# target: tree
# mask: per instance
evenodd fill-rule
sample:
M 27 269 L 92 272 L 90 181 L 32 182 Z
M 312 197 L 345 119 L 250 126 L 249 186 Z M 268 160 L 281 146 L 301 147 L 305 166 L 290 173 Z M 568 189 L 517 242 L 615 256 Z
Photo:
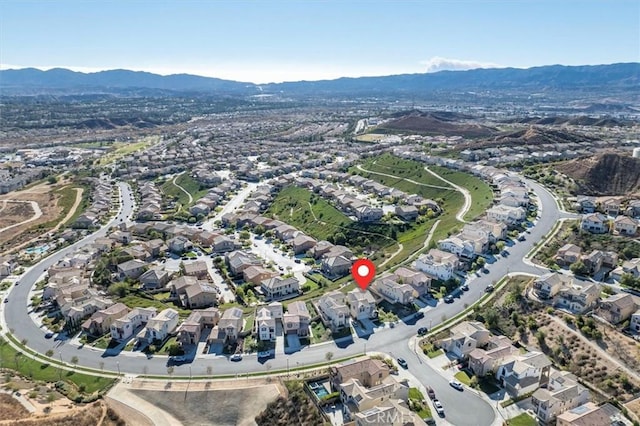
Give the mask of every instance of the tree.
M 46 351 L 45 354 L 48 357 L 52 357 L 54 353 L 55 352 L 51 349 L 50 349 Z
M 576 262 L 574 263 L 570 266 L 571 273 L 572 272 L 576 275 L 588 275 L 589 271 L 589 270 L 581 259 Z
M 168 366 L 167 368 L 167 372 L 172 378 L 174 371 L 174 367 L 172 366 Z
M 58 180 L 57 177 L 52 175 L 53 176 L 49 176 L 47 179 L 48 184 L 52 185 L 56 183 L 57 183 Z
M 78 357 L 77 356 L 73 356 L 71 359 L 71 363 L 75 365 L 73 366 L 77 366 L 77 364 L 79 361 Z
M 332 359 L 334 355 L 332 351 L 331 353 L 330 351 L 325 354 L 325 358 L 327 361 L 331 361 L 331 359 Z
M 486 323 L 489 328 L 496 328 L 498 325 L 499 320 L 500 316 L 498 312 L 494 309 L 490 309 L 485 313 L 484 318 Z

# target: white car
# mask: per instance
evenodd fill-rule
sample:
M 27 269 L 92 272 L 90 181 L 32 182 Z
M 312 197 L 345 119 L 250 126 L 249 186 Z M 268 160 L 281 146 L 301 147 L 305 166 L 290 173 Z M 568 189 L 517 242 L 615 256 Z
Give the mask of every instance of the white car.
M 231 362 L 232 361 L 241 361 L 242 359 L 242 355 L 240 354 L 235 354 L 230 357 Z
M 433 404 L 436 410 L 436 412 L 440 415 L 444 415 L 444 409 L 442 405 L 439 400 L 437 400 L 437 399 L 433 401 Z
M 454 388 L 461 391 L 463 390 L 463 384 L 455 380 L 453 380 L 448 383 Z

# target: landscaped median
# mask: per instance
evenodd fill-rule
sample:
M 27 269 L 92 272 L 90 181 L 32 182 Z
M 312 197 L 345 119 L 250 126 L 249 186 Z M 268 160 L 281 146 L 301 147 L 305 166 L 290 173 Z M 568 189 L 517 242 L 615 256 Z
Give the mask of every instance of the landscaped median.
M 36 381 L 55 383 L 58 390 L 70 399 L 79 402 L 90 402 L 102 396 L 115 382 L 115 378 L 94 375 L 98 372 L 88 373 L 78 372 L 76 368 L 71 369 L 67 365 L 56 362 L 51 358 L 45 358 L 16 342 L 14 338 L 10 337 L 11 342 L 4 338 L 0 337 L 0 367 L 16 371 L 23 376 Z M 20 347 L 20 351 L 16 350 L 13 345 Z

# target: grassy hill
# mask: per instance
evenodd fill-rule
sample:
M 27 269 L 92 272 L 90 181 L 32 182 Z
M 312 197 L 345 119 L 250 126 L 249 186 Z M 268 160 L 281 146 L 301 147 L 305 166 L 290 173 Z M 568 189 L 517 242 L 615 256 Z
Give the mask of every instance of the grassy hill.
M 579 187 L 578 193 L 597 195 L 625 195 L 635 193 L 640 193 L 640 159 L 613 153 L 607 153 L 587 158 L 582 158 L 558 164 L 555 168 L 575 180 Z

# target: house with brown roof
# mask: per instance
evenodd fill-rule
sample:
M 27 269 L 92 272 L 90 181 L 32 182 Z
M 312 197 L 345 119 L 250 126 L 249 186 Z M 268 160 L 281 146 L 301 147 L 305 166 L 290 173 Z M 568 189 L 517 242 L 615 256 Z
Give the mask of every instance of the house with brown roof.
M 276 300 L 285 298 L 289 298 L 295 295 L 296 297 L 300 292 L 300 284 L 297 278 L 293 276 L 285 278 L 277 276 L 261 281 L 261 289 L 267 300 Z
M 558 415 L 556 419 L 556 426 L 595 426 L 612 425 L 614 424 L 608 413 L 601 407 L 592 402 L 587 402 L 587 403 L 566 411 Z
M 292 247 L 295 254 L 305 253 L 313 248 L 317 244 L 316 240 L 304 234 L 300 233 L 293 238 L 290 243 Z
M 285 334 L 290 334 L 294 333 L 301 337 L 308 337 L 309 335 L 310 314 L 304 301 L 296 301 L 291 303 L 287 307 L 287 311 L 283 316 L 283 325 Z
M 209 339 L 210 342 L 216 342 L 227 343 L 236 341 L 243 328 L 244 324 L 243 314 L 242 309 L 235 307 L 226 310 L 222 315 L 217 325 L 212 330 Z
M 142 274 L 139 279 L 142 285 L 145 290 L 155 290 L 164 288 L 169 281 L 170 277 L 169 273 L 162 267 L 156 267 L 151 268 Z
M 142 275 L 147 267 L 147 263 L 136 259 L 134 259 L 118 264 L 117 269 L 121 280 L 122 279 L 129 278 L 136 279 Z
M 610 296 L 601 301 L 597 309 L 597 315 L 603 318 L 612 324 L 617 324 L 631 317 L 638 307 L 632 295 L 624 293 L 619 293 Z
M 243 270 L 243 275 L 245 282 L 254 284 L 255 285 L 260 285 L 262 281 L 267 280 L 278 275 L 274 270 L 267 269 L 262 266 L 251 266 Z
M 348 326 L 349 313 L 349 309 L 346 304 L 346 296 L 338 290 L 334 290 L 320 297 L 316 303 L 316 308 L 323 322 L 326 326 L 330 327 L 333 332 Z
M 564 245 L 559 249 L 555 258 L 557 264 L 562 266 L 564 265 L 568 266 L 580 260 L 582 250 L 579 246 L 569 243 Z
M 111 325 L 115 320 L 124 316 L 129 312 L 128 307 L 122 303 L 117 303 L 107 308 L 97 311 L 88 319 L 82 324 L 82 330 L 86 333 L 93 336 L 101 336 L 109 332 Z
M 561 372 L 556 370 L 552 370 L 547 388 L 540 388 L 533 393 L 531 400 L 533 410 L 538 420 L 544 424 L 552 422 L 556 417 L 564 412 L 575 408 L 588 402 L 590 398 L 589 392 L 585 387 L 578 383 L 577 378 L 572 374 L 565 371 Z
M 391 371 L 388 365 L 378 359 L 367 358 L 360 360 L 347 362 L 330 367 L 330 373 L 332 388 L 334 390 L 338 390 L 341 383 L 344 383 L 351 379 L 357 379 L 363 385 L 367 387 L 373 387 L 382 384 L 383 380 L 389 377 Z
M 199 279 L 210 280 L 209 272 L 208 267 L 205 261 L 194 261 L 196 262 L 184 263 L 184 274 L 188 276 L 194 276 Z
M 415 298 L 416 297 L 420 297 L 429 294 L 432 278 L 427 275 L 423 272 L 413 269 L 405 267 L 400 267 L 393 272 L 392 277 L 397 283 L 403 284 L 407 284 L 413 288 Z
M 489 341 L 491 334 L 484 326 L 483 324 L 477 321 L 465 321 L 456 325 L 449 330 L 450 337 L 441 340 L 437 343 L 439 347 L 457 358 L 465 358 L 476 348 L 485 346 Z
M 510 339 L 505 336 L 496 336 L 492 335 L 489 339 L 486 347 L 473 349 L 469 354 L 469 367 L 474 374 L 479 377 L 483 377 L 492 372 L 495 372 L 501 360 L 511 355 L 519 353 L 518 349 L 514 347 Z
M 207 282 L 199 281 L 198 282 L 185 288 L 184 293 L 180 298 L 182 305 L 191 309 L 212 307 L 217 304 L 217 292 L 214 286 L 210 285 Z
M 212 328 L 218 323 L 220 316 L 218 309 L 214 308 L 209 308 L 202 310 L 194 310 L 180 325 L 177 330 L 177 340 L 180 345 L 192 345 L 196 344 L 200 341 L 202 330 L 208 328 Z
M 638 228 L 638 224 L 636 220 L 630 217 L 620 215 L 622 216 L 617 216 L 614 220 L 614 229 L 619 235 L 634 236 L 637 232 Z
M 349 307 L 351 317 L 357 320 L 364 320 L 377 318 L 377 306 L 374 298 L 370 291 L 357 288 L 347 293 L 347 303 Z

